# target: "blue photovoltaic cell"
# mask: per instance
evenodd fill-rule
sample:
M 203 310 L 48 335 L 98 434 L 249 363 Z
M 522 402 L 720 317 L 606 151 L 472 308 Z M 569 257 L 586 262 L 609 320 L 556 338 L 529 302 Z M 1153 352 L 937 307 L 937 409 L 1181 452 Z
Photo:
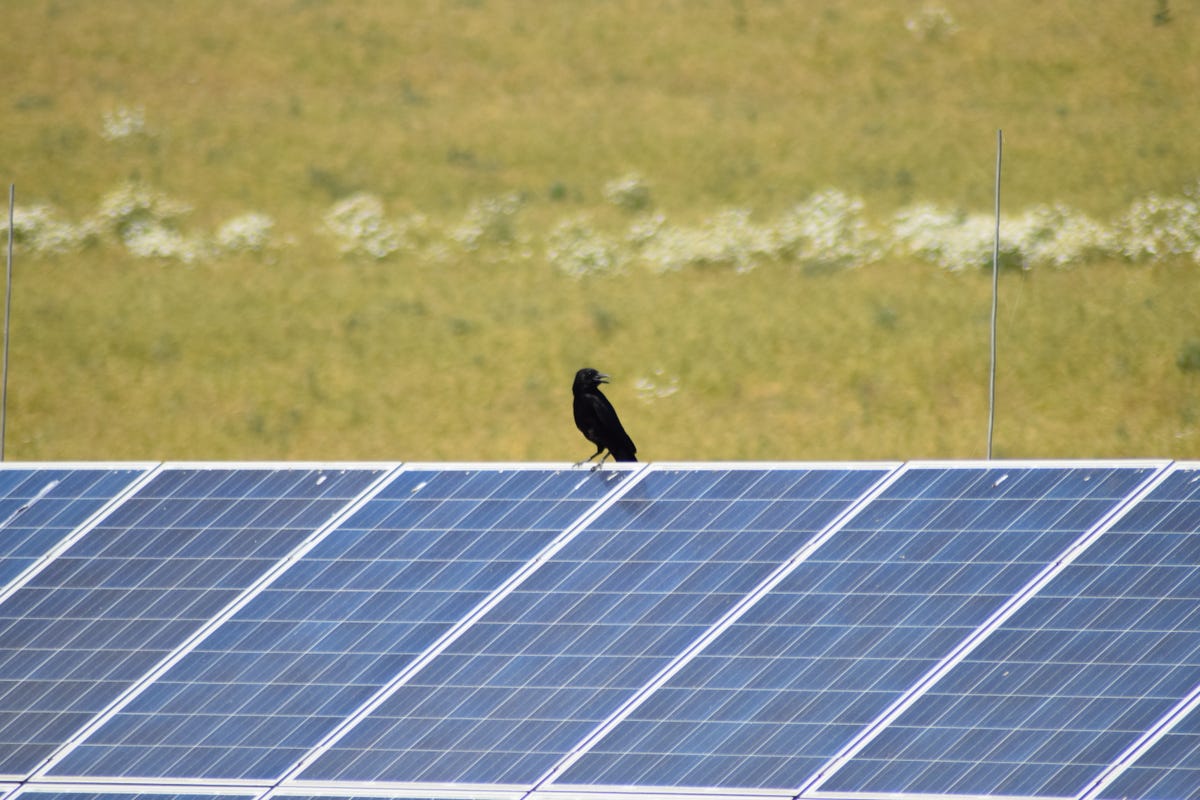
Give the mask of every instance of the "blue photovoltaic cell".
M 648 473 L 502 601 L 300 775 L 301 779 L 371 780 L 524 784 L 534 781 L 782 563 L 889 471 L 880 468 L 855 470 L 785 469 L 661 470 Z
M 25 775 L 63 744 L 72 734 L 363 490 L 381 473 L 377 470 L 259 469 L 179 469 L 164 470 L 109 513 L 101 522 L 0 605 L 0 774 Z
M 1200 682 L 1200 483 L 1195 472 L 1175 472 L 1108 530 L 821 788 L 870 792 L 928 792 L 995 795 L 1072 796 L 1084 791 L 1112 762 Z M 1137 796 L 1176 797 L 1172 794 L 1133 792 Z
M 56 775 L 277 779 L 326 734 L 621 482 L 627 473 L 532 470 L 401 472 L 387 486 L 54 768 Z
M 108 502 L 130 486 L 146 470 L 133 468 L 19 468 L 0 468 L 0 586 L 5 585 L 55 546 Z
M 1007 600 L 1152 472 L 1145 468 L 912 468 L 905 472 L 652 697 L 565 771 L 557 784 L 796 789 Z

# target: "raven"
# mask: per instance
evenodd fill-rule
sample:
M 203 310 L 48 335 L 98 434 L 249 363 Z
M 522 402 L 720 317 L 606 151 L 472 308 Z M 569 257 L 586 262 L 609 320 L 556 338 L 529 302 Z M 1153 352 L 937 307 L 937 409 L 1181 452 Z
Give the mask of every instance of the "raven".
M 607 383 L 607 376 L 591 368 L 583 368 L 576 373 L 572 389 L 574 418 L 576 425 L 586 438 L 597 447 L 596 453 L 575 466 L 584 464 L 607 450 L 595 467 L 600 467 L 610 454 L 616 461 L 636 462 L 636 447 L 624 429 L 612 405 L 599 388 L 600 383 Z

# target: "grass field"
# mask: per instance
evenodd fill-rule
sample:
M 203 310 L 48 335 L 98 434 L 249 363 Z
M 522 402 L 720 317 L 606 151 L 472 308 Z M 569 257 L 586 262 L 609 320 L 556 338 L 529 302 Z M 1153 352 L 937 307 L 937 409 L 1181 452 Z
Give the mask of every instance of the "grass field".
M 985 455 L 990 275 L 980 264 L 979 222 L 991 211 L 996 129 L 1005 129 L 1004 226 L 1025 231 L 1001 277 L 995 455 L 1005 457 L 1200 457 L 1200 57 L 1200 2 L 899 2 L 424 0 L 266 0 L 258 3 L 30 0 L 7 9 L 9 77 L 0 88 L 0 180 L 17 183 L 18 209 L 6 455 L 10 459 L 246 459 L 579 460 L 591 450 L 570 423 L 569 386 L 574 369 L 590 364 L 614 376 L 609 393 L 646 460 L 975 458 Z M 941 225 L 959 243 L 930 252 L 893 233 L 905 213 L 923 235 Z M 1077 246 L 1044 239 L 1068 228 L 1093 237 Z M 818 197 L 846 199 L 826 229 Z M 1036 230 L 1023 221 L 1057 205 L 1053 223 Z

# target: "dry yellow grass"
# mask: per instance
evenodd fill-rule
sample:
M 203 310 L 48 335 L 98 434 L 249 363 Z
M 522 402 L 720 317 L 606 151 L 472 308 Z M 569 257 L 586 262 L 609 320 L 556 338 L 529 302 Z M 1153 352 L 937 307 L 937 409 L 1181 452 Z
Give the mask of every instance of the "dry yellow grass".
M 1148 192 L 1175 193 L 1197 180 L 1200 5 L 1173 2 L 1171 22 L 1155 26 L 1153 3 L 943 3 L 957 30 L 908 31 L 921 2 L 471 2 L 269 0 L 261 3 L 31 0 L 6 10 L 11 75 L 0 89 L 0 178 L 15 180 L 22 201 L 50 203 L 75 220 L 92 213 L 106 192 L 132 178 L 192 204 L 185 224 L 203 231 L 247 210 L 270 214 L 279 246 L 266 255 L 232 255 L 191 265 L 136 258 L 112 240 L 56 257 L 17 252 L 7 456 L 15 459 L 576 459 L 587 454 L 567 412 L 571 373 L 588 363 L 614 375 L 610 394 L 647 459 L 875 459 L 983 456 L 986 428 L 988 277 L 898 258 L 852 271 L 815 273 L 776 263 L 740 275 L 725 267 L 574 279 L 559 273 L 523 241 L 425 259 L 403 256 L 379 263 L 342 257 L 318 228 L 328 206 L 357 190 L 380 196 L 394 215 L 419 212 L 450 229 L 475 200 L 515 191 L 525 198 L 520 235 L 539 239 L 562 217 L 580 213 L 626 224 L 601 194 L 604 182 L 636 169 L 651 183 L 656 210 L 693 224 L 730 205 L 768 216 L 829 185 L 865 198 L 876 216 L 920 200 L 973 210 L 989 209 L 995 128 L 1006 129 L 1005 209 L 1059 201 L 1106 218 Z M 1200 375 L 1175 366 L 1180 347 L 1199 335 L 1200 268 L 1186 257 L 1149 265 L 1105 263 L 1003 276 L 996 455 L 1016 457 L 1200 457 Z M 144 108 L 145 130 L 116 140 L 102 136 L 102 114 Z

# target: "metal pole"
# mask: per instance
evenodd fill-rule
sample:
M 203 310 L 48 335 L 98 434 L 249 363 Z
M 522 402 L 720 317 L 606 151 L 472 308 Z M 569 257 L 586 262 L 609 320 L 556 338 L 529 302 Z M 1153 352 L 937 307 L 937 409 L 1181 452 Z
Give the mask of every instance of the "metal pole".
M 15 193 L 15 184 L 10 184 L 9 199 L 6 286 L 4 317 L 2 372 L 0 376 L 0 461 L 4 460 L 5 454 L 7 403 L 7 383 L 9 352 L 10 313 L 11 305 L 13 265 L 14 219 Z
M 995 226 L 993 252 L 992 299 L 990 327 L 990 355 L 987 441 L 987 459 L 992 460 L 994 422 L 997 349 L 998 278 L 999 272 L 1000 226 L 1000 196 L 1003 137 L 1002 130 L 997 130 L 996 166 L 995 173 Z

